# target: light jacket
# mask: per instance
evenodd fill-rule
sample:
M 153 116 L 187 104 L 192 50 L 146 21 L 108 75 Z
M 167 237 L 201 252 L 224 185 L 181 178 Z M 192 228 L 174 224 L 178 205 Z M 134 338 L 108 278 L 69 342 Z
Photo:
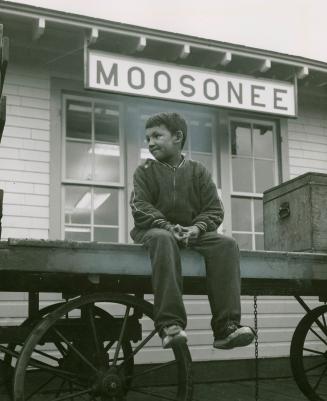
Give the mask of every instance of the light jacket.
M 202 232 L 209 231 L 215 231 L 223 221 L 224 213 L 223 206 L 214 183 L 208 171 L 200 162 L 183 159 L 179 166 L 174 167 L 156 160 L 148 159 L 135 170 L 133 181 L 134 188 L 131 195 L 130 204 L 134 219 L 135 227 L 131 232 L 132 238 L 134 229 L 164 228 L 168 223 L 186 226 L 197 225 Z

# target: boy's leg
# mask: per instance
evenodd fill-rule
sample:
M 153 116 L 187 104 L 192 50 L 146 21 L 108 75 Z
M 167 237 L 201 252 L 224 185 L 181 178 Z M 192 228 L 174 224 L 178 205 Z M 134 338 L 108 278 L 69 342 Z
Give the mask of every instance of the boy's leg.
M 196 242 L 191 243 L 191 247 L 203 255 L 206 263 L 207 285 L 208 296 L 212 314 L 211 326 L 216 337 L 231 321 L 239 325 L 241 316 L 240 293 L 241 282 L 240 277 L 239 247 L 233 238 L 222 235 L 215 232 L 208 232 L 200 235 Z
M 139 230 L 133 235 L 135 243 L 143 243 L 149 252 L 152 268 L 152 283 L 154 295 L 154 318 L 155 326 L 161 336 L 162 334 L 162 329 L 167 326 L 178 325 L 184 329 L 186 327 L 187 319 L 182 297 L 182 281 L 180 251 L 177 242 L 171 233 L 166 230 L 157 228 L 153 228 L 148 230 Z

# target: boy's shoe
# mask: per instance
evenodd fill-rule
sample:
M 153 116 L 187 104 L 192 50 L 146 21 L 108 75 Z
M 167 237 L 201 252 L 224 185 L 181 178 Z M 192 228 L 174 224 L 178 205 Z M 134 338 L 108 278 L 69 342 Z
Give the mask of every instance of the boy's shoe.
M 161 335 L 162 341 L 162 345 L 164 349 L 171 348 L 172 344 L 175 342 L 179 342 L 179 341 L 183 342 L 187 342 L 187 336 L 184 330 L 178 325 L 172 325 L 162 329 Z
M 214 348 L 223 349 L 231 349 L 235 347 L 239 347 L 246 346 L 252 343 L 255 337 L 255 331 L 250 327 L 246 326 L 242 326 L 233 322 L 228 324 L 223 332 L 217 336 L 215 338 L 213 345 Z

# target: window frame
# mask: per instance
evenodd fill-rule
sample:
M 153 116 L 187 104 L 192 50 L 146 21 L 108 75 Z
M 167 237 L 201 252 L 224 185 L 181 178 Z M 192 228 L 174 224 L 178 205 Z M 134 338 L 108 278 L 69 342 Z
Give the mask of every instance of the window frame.
M 67 179 L 65 176 L 66 168 L 66 142 L 67 138 L 66 133 L 66 104 L 67 100 L 72 100 L 90 102 L 92 105 L 92 121 L 91 144 L 95 144 L 94 120 L 93 107 L 96 102 L 117 106 L 119 114 L 119 144 L 121 152 L 121 155 L 125 155 L 125 136 L 123 124 L 124 124 L 123 119 L 124 111 L 122 102 L 106 100 L 100 98 L 92 97 L 63 94 L 62 103 L 62 167 L 61 182 L 67 184 L 76 184 L 85 185 L 86 182 L 93 186 L 105 186 L 125 188 L 125 162 L 124 157 L 120 157 L 119 164 L 119 171 L 120 177 L 119 181 L 115 182 L 106 181 L 84 180 Z M 89 143 L 89 141 L 83 140 L 71 140 L 73 141 Z M 94 171 L 94 160 L 93 158 L 92 167 L 92 174 Z
M 61 239 L 65 239 L 65 187 L 70 186 L 79 186 L 90 187 L 94 192 L 94 188 L 113 188 L 118 189 L 118 242 L 125 242 L 126 231 L 125 228 L 127 218 L 125 216 L 126 182 L 125 173 L 126 157 L 124 123 L 124 106 L 121 101 L 116 101 L 100 98 L 102 97 L 70 94 L 63 93 L 61 104 L 62 115 L 61 122 L 61 180 L 60 185 L 61 189 L 60 194 L 61 205 L 60 228 L 60 235 Z M 66 145 L 67 141 L 66 128 L 67 115 L 66 110 L 67 100 L 85 101 L 91 103 L 92 110 L 91 112 L 92 124 L 91 141 L 75 140 L 79 142 L 91 143 L 92 147 L 96 143 L 95 139 L 94 120 L 94 105 L 97 103 L 116 106 L 118 110 L 119 126 L 119 145 L 120 149 L 119 168 L 120 179 L 116 182 L 107 181 L 83 180 L 70 179 L 66 178 Z M 94 223 L 94 212 L 92 207 L 90 224 L 83 224 L 83 226 L 87 226 L 91 228 L 91 232 L 90 241 L 94 241 L 94 228 L 100 226 Z M 94 157 L 92 160 L 92 175 L 94 172 Z M 105 228 L 111 225 L 102 225 Z M 78 226 L 78 224 L 73 226 Z
M 232 138 L 231 131 L 231 123 L 234 122 L 248 123 L 251 127 L 251 135 L 254 125 L 273 126 L 273 139 L 274 157 L 273 159 L 254 157 L 238 156 L 241 158 L 248 159 L 252 159 L 252 168 L 255 159 L 262 160 L 274 160 L 274 178 L 275 180 L 274 185 L 277 185 L 279 182 L 279 175 L 280 177 L 279 166 L 278 143 L 276 122 L 272 120 L 260 120 L 252 118 L 234 117 L 230 116 L 228 121 L 229 125 L 229 158 L 230 180 L 231 196 L 247 197 L 249 196 L 257 198 L 261 198 L 263 197 L 262 193 L 252 192 L 234 191 L 233 185 L 232 166 L 233 155 L 231 153 L 231 142 Z M 252 176 L 253 182 L 255 182 L 255 167 L 252 171 L 253 175 Z M 253 145 L 251 141 L 251 149 Z
M 228 146 L 229 178 L 229 202 L 228 207 L 230 208 L 230 212 L 232 215 L 232 199 L 237 198 L 250 199 L 251 219 L 251 231 L 233 230 L 232 223 L 232 217 L 230 220 L 230 234 L 246 234 L 251 235 L 251 243 L 252 247 L 251 250 L 256 250 L 256 235 L 260 235 L 264 236 L 264 232 L 255 231 L 255 215 L 254 200 L 263 200 L 263 193 L 254 192 L 234 191 L 233 184 L 233 156 L 231 151 L 232 141 L 231 124 L 238 122 L 248 124 L 251 130 L 251 156 L 248 157 L 244 156 L 243 159 L 250 159 L 252 162 L 252 179 L 255 184 L 255 169 L 254 162 L 256 159 L 265 160 L 265 158 L 256 158 L 253 153 L 253 129 L 254 125 L 259 125 L 272 127 L 274 159 L 267 158 L 266 160 L 273 160 L 274 164 L 274 185 L 278 185 L 280 183 L 280 179 L 282 172 L 282 168 L 281 163 L 282 153 L 280 145 L 280 134 L 278 128 L 277 120 L 266 118 L 267 119 L 248 116 L 247 117 L 234 115 L 228 115 Z

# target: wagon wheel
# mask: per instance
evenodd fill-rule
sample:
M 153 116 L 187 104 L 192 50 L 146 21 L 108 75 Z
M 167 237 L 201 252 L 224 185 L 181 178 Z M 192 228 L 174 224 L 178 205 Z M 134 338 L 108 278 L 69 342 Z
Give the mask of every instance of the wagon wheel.
M 12 381 L 14 369 L 15 362 L 19 354 L 22 347 L 22 344 L 11 342 L 4 348 L 1 349 L 4 354 L 3 363 L 3 375 L 6 386 L 9 393 L 13 392 L 12 391 Z M 39 321 L 42 317 L 51 312 L 64 303 L 60 302 L 58 303 L 52 304 L 40 309 L 36 315 L 32 317 L 30 317 L 23 321 L 20 327 L 29 327 L 31 331 L 32 329 Z
M 102 294 L 93 294 L 77 298 L 60 307 L 45 317 L 35 328 L 26 341 L 18 359 L 15 370 L 13 395 L 14 401 L 39 401 L 46 396 L 46 401 L 124 401 L 142 401 L 167 400 L 190 401 L 192 397 L 191 360 L 186 343 L 175 345 L 172 351 L 159 351 L 159 358 L 163 363 L 148 366 L 143 364 L 131 369 L 134 356 L 140 362 L 144 362 L 144 355 L 148 354 L 145 344 L 150 346 L 156 333 L 148 318 L 153 319 L 153 309 L 151 304 L 132 296 L 106 293 Z M 93 312 L 96 306 L 109 311 L 113 322 L 100 318 L 96 318 Z M 141 323 L 152 327 L 143 337 L 138 319 L 140 312 L 146 316 Z M 50 343 L 55 343 L 63 358 L 48 351 Z M 164 392 L 156 387 L 159 378 L 164 381 L 158 384 L 170 384 Z M 130 340 L 136 343 L 131 349 L 124 348 L 124 344 L 130 344 Z M 171 384 L 171 379 L 175 379 L 174 385 Z
M 2 350 L 5 352 L 3 370 L 5 381 L 7 388 L 8 392 L 11 394 L 13 390 L 12 386 L 12 382 L 15 364 L 23 345 L 21 344 L 11 343 L 7 345 L 7 350 Z M 65 305 L 65 302 L 54 303 L 43 308 L 34 316 L 26 319 L 21 325 L 21 327 L 28 327 L 30 333 L 36 325 L 42 318 L 56 309 L 60 306 Z M 107 312 L 99 307 L 95 307 L 94 312 L 96 317 L 108 320 L 108 323 L 112 322 L 113 317 Z M 124 341 L 122 345 L 123 355 L 129 355 L 132 351 L 130 343 L 128 341 Z M 131 358 L 126 368 L 129 369 L 129 373 L 132 373 L 133 365 L 133 359 Z M 63 355 L 62 354 L 62 362 L 66 356 Z M 60 347 L 59 342 L 56 346 Z
M 314 309 L 305 315 L 297 326 L 292 339 L 291 348 L 291 355 L 290 353 L 292 371 L 296 382 L 303 393 L 312 401 L 327 401 L 327 305 L 323 305 Z

